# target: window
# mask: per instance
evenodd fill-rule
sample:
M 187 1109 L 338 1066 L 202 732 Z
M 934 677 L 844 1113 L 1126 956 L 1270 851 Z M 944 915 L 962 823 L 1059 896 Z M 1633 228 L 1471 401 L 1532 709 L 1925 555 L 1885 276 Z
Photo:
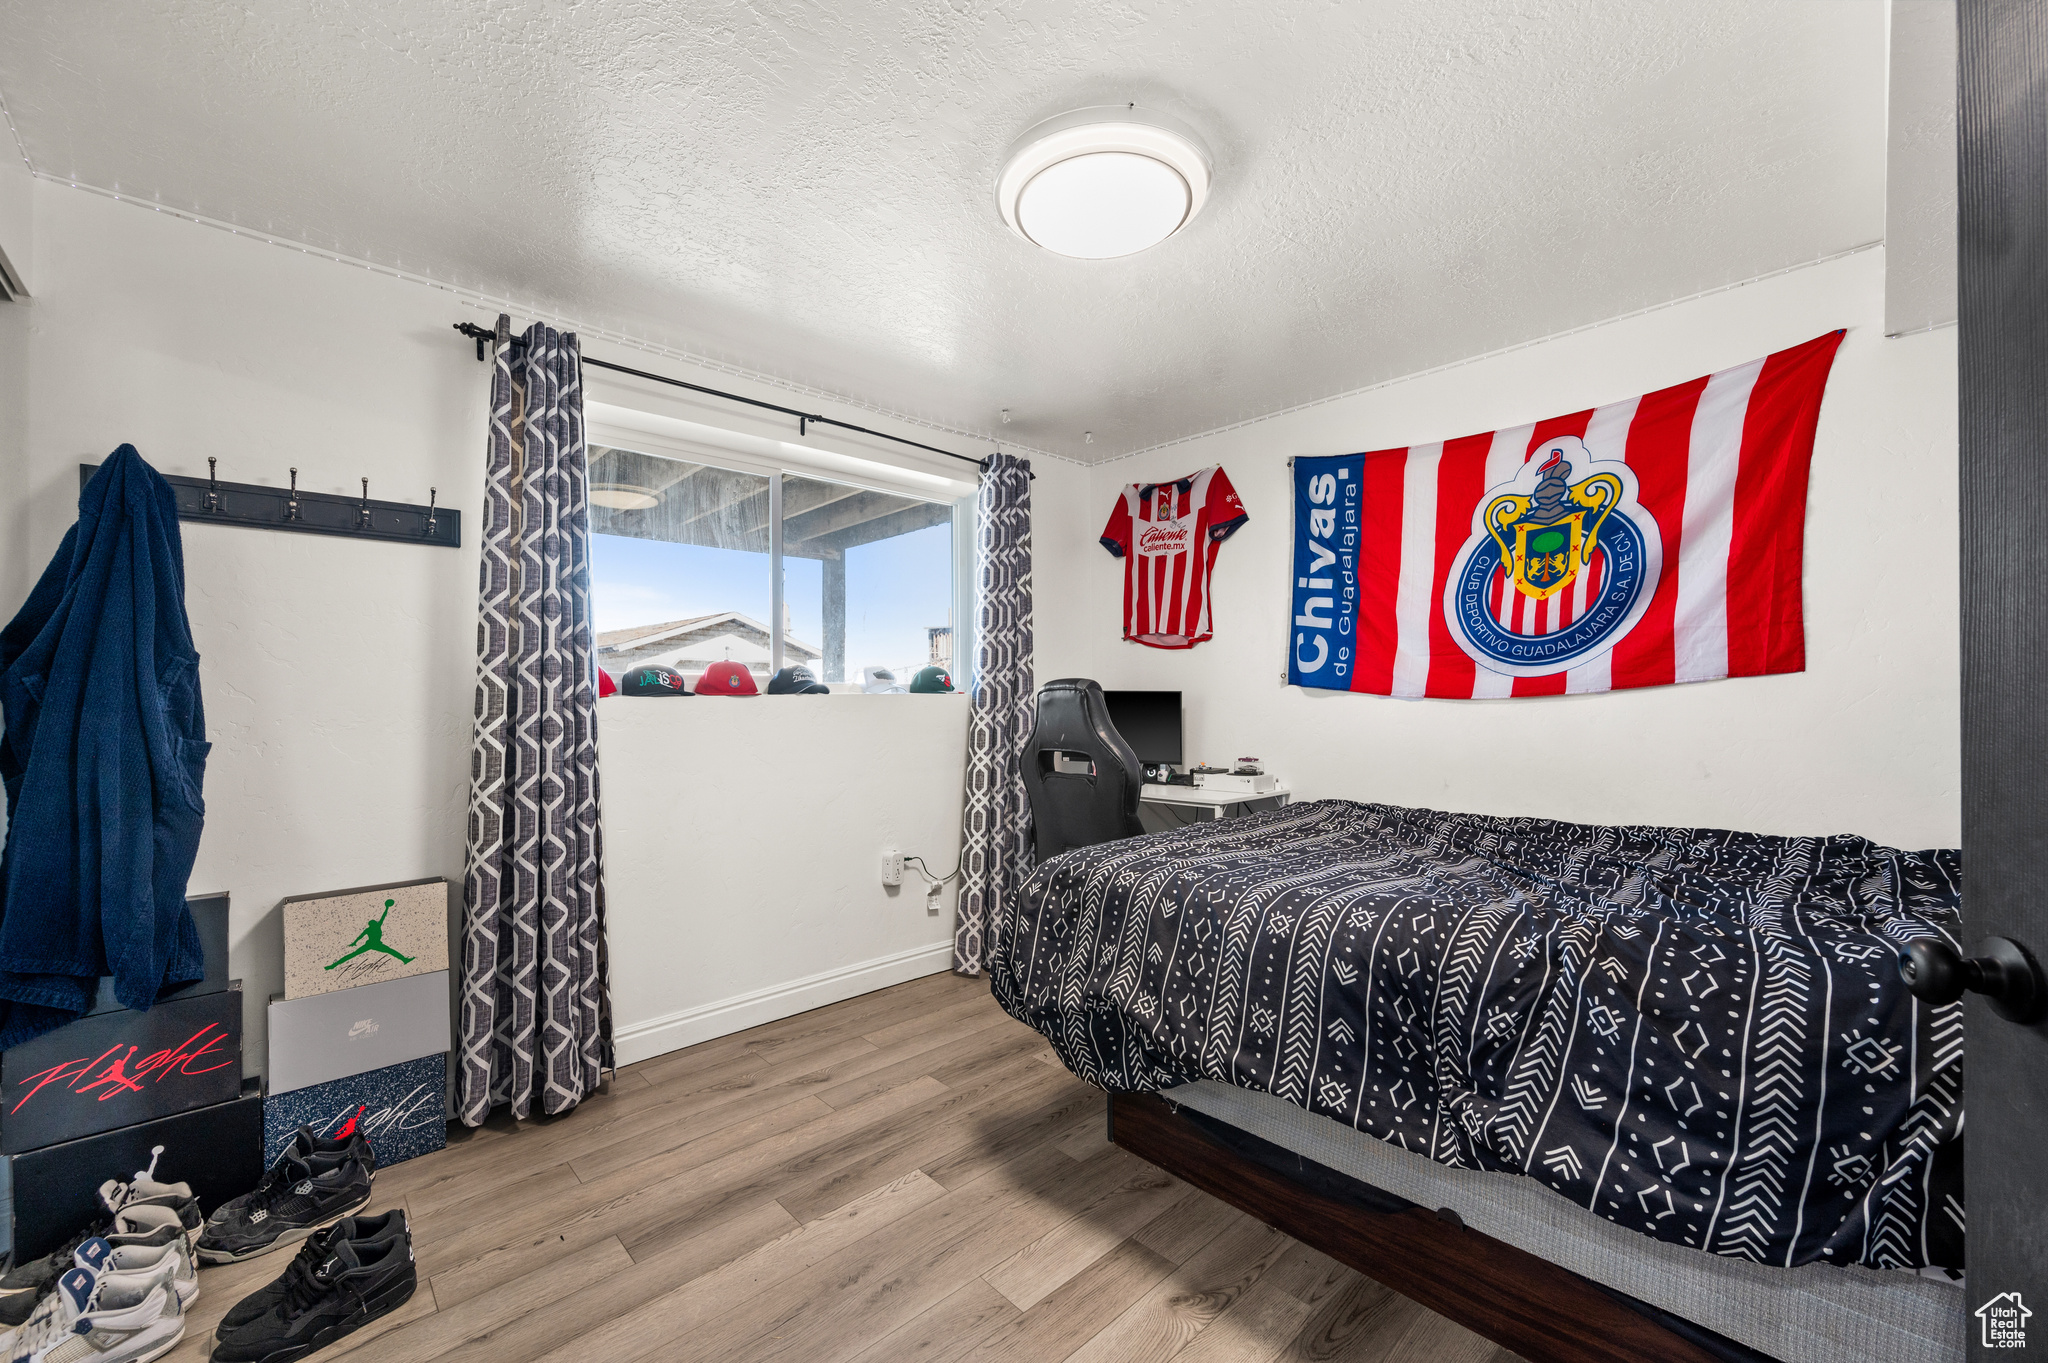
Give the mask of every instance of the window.
M 793 629 L 821 642 L 823 658 L 812 666 L 827 683 L 860 682 L 867 668 L 886 668 L 906 684 L 918 669 L 934 662 L 951 670 L 953 611 L 953 511 L 950 505 L 786 474 L 783 491 L 785 584 Z
M 590 451 L 593 608 L 599 665 L 614 672 L 639 663 L 662 663 L 693 678 L 714 661 L 740 661 L 764 683 L 776 662 L 805 664 L 823 681 L 859 683 L 866 667 L 884 667 L 907 679 L 932 661 L 951 669 L 955 584 L 953 504 L 793 474 L 759 474 L 595 444 Z M 778 491 L 781 511 L 782 616 L 779 641 L 770 635 L 776 568 L 770 531 Z

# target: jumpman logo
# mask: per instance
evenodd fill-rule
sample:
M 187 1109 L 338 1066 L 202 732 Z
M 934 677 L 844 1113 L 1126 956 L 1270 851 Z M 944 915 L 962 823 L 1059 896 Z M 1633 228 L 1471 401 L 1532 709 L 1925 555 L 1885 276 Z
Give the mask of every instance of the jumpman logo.
M 371 952 L 380 952 L 396 958 L 402 963 L 410 963 L 414 958 L 404 955 L 383 942 L 381 935 L 383 922 L 395 904 L 395 900 L 387 899 L 384 906 L 384 914 L 378 918 L 367 922 L 364 931 L 351 941 L 350 946 L 354 947 L 356 942 L 362 942 L 361 946 L 347 952 L 335 961 L 325 966 L 325 970 L 331 970 L 358 956 Z

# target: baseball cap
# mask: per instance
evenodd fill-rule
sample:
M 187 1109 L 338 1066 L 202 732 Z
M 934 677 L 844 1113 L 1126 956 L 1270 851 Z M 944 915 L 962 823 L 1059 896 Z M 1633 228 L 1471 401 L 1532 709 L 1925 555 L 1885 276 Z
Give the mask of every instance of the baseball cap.
M 793 694 L 798 695 L 829 694 L 829 687 L 819 683 L 812 672 L 805 666 L 799 664 L 785 667 L 772 676 L 766 687 L 766 693 L 770 695 Z
M 750 671 L 742 663 L 723 661 L 711 664 L 697 682 L 696 693 L 702 695 L 750 696 L 760 694 Z
M 616 680 L 609 672 L 602 668 L 597 668 L 598 698 L 618 694 L 618 688 Z
M 911 681 L 909 688 L 910 693 L 949 693 L 955 690 L 946 669 L 937 665 L 930 665 L 920 670 Z
M 900 694 L 906 691 L 893 670 L 886 667 L 869 667 L 864 669 L 862 688 L 864 693 L 873 694 Z
M 646 664 L 627 669 L 619 682 L 619 694 L 631 696 L 680 696 L 689 694 L 687 681 L 680 673 L 671 668 L 656 664 Z

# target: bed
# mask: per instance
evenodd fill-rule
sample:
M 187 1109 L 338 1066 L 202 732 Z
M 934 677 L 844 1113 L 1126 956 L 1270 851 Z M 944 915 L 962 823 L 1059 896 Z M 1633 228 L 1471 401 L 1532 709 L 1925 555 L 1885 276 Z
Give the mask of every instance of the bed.
M 1906 991 L 1893 964 L 1905 943 L 1932 936 L 1956 944 L 1960 869 L 1955 851 L 1902 852 L 1852 837 L 1782 838 L 1716 830 L 1594 826 L 1324 801 L 1076 850 L 1039 866 L 1000 924 L 989 971 L 997 1000 L 1044 1035 L 1075 1074 L 1110 1092 L 1119 1141 L 1280 1223 L 1280 1195 L 1246 1190 L 1280 1176 L 1311 1231 L 1348 1206 L 1362 1219 L 1351 1259 L 1379 1252 L 1376 1275 L 1487 1332 L 1529 1357 L 1681 1357 L 1881 1360 L 1960 1356 L 1962 1053 L 1960 1004 L 1929 1008 Z M 1523 1317 L 1557 1316 L 1564 1275 L 1587 1290 L 1578 1328 L 1528 1318 L 1485 1329 L 1460 1282 L 1393 1282 L 1427 1256 L 1409 1229 L 1468 1252 L 1454 1279 L 1512 1264 L 1527 1282 L 1485 1289 L 1495 1307 L 1518 1290 L 1533 1294 Z M 1602 1339 L 1600 1300 L 1663 1331 L 1655 1351 Z

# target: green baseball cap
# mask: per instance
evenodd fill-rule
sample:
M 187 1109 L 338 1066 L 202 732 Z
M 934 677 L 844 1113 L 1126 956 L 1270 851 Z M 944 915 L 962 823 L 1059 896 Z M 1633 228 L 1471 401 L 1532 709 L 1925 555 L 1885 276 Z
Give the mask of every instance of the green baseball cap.
M 946 669 L 937 665 L 930 665 L 922 669 L 915 675 L 908 688 L 911 693 L 949 693 L 956 690 Z

